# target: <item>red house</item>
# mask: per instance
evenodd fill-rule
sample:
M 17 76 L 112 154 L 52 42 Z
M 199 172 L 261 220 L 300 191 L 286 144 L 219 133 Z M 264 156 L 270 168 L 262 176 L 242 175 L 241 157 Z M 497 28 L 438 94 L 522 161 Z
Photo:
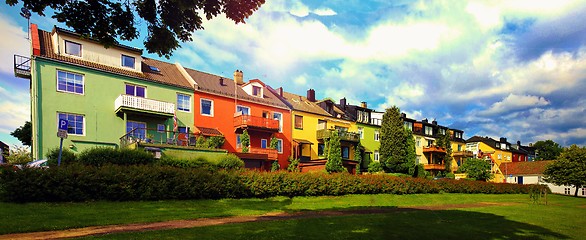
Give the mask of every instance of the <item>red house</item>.
M 234 72 L 234 80 L 186 68 L 186 75 L 195 82 L 194 107 L 194 118 L 195 132 L 205 136 L 218 135 L 223 135 L 225 139 L 223 148 L 239 156 L 245 163 L 245 167 L 263 170 L 270 170 L 272 162 L 277 160 L 281 168 L 286 168 L 288 164 L 288 159 L 291 153 L 291 111 L 263 82 L 257 79 L 251 80 L 245 83 L 243 79 L 243 73 L 238 70 Z M 241 136 L 245 129 L 250 137 L 249 153 L 242 153 Z M 270 149 L 271 138 L 277 139 L 277 149 Z

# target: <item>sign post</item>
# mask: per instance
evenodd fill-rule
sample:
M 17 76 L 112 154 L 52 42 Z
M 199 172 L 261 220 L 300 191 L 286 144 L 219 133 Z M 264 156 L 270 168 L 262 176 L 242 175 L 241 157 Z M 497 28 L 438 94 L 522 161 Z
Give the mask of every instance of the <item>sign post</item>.
M 67 129 L 68 127 L 68 121 L 64 119 L 59 119 L 59 128 L 57 134 L 57 135 L 60 139 L 60 143 L 58 159 L 58 166 L 60 166 L 60 164 L 62 156 L 62 151 L 63 139 L 68 137 Z

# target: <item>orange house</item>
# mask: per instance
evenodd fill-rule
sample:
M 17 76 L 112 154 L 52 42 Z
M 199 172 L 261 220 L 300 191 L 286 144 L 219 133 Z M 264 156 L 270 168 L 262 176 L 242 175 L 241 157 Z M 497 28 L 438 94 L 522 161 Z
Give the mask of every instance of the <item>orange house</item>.
M 242 72 L 237 70 L 234 74 L 234 80 L 186 68 L 185 75 L 193 80 L 195 92 L 194 97 L 194 118 L 195 132 L 205 136 L 218 135 L 223 135 L 225 139 L 223 148 L 243 159 L 247 168 L 263 170 L 270 170 L 273 162 L 277 161 L 282 169 L 288 167 L 288 159 L 291 153 L 291 111 L 262 81 L 255 79 L 244 83 Z M 249 153 L 242 153 L 241 136 L 245 129 L 250 137 Z M 277 139 L 277 149 L 271 149 L 271 138 Z

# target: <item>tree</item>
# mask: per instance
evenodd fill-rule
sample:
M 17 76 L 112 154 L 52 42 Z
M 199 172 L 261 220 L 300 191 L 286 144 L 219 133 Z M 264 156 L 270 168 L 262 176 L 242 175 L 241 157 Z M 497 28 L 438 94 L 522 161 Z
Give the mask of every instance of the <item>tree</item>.
M 357 164 L 356 173 L 359 174 L 360 174 L 361 170 L 362 158 L 362 149 L 361 151 L 362 146 L 360 142 L 359 142 L 356 147 L 354 153 L 354 160 L 358 162 Z
M 271 172 L 275 172 L 279 170 L 280 170 L 280 166 L 278 162 L 279 161 L 273 161 L 272 165 L 271 166 Z
M 241 135 L 241 141 L 242 149 L 242 153 L 248 153 L 249 151 L 250 141 L 250 137 L 247 131 L 248 130 L 244 130 L 242 134 Z
M 558 156 L 562 153 L 563 149 L 559 144 L 551 140 L 548 140 L 544 141 L 538 141 L 532 146 L 535 147 L 536 153 L 536 160 L 554 160 L 558 158 Z
M 451 142 L 450 137 L 449 130 L 445 130 L 447 131 L 443 134 L 440 133 L 436 143 L 437 143 L 437 146 L 441 147 L 445 149 L 446 149 L 446 153 L 443 158 L 443 161 L 445 166 L 445 170 L 448 174 L 452 172 L 451 163 L 452 165 L 452 155 Z
M 459 169 L 459 171 L 466 173 L 469 178 L 473 178 L 477 180 L 481 180 L 485 181 L 489 180 L 493 178 L 493 176 L 490 171 L 491 167 L 490 162 L 489 164 L 486 160 L 474 158 L 469 158 L 471 159 L 468 159 L 463 163 Z
M 92 1 L 78 0 L 5 0 L 8 5 L 13 6 L 22 1 L 25 8 L 41 16 L 45 16 L 44 12 L 47 7 L 54 10 L 53 18 L 71 28 L 76 32 L 98 41 L 107 47 L 117 43 L 117 39 L 126 40 L 131 40 L 139 38 L 139 32 L 136 26 L 142 21 L 146 22 L 147 32 L 144 42 L 145 47 L 149 53 L 156 53 L 160 56 L 169 57 L 179 46 L 179 39 L 183 42 L 192 41 L 192 33 L 196 30 L 203 29 L 202 22 L 203 15 L 208 21 L 222 13 L 237 24 L 243 22 L 264 4 L 265 0 L 170 0 L 166 1 L 146 0 L 129 0 L 125 1 L 109 0 L 96 0 Z M 135 19 L 136 15 L 141 19 Z
M 414 175 L 417 168 L 417 165 L 415 164 L 416 156 L 416 145 L 415 140 L 411 131 L 410 129 L 404 128 L 405 140 L 406 161 L 403 164 L 402 169 L 407 169 L 407 173 L 412 176 Z
M 381 126 L 381 142 L 380 150 L 381 164 L 386 171 L 389 172 L 408 173 L 411 166 L 409 165 L 414 165 L 415 157 L 415 144 L 408 143 L 413 138 L 409 131 L 404 128 L 400 113 L 400 109 L 395 106 L 385 110 Z
M 278 139 L 276 137 L 272 137 L 270 143 L 270 148 L 273 149 L 277 149 L 278 147 Z
M 30 121 L 26 121 L 24 125 L 19 127 L 12 132 L 10 134 L 22 142 L 23 145 L 30 146 L 32 145 L 32 126 Z
M 28 148 L 29 147 L 22 147 L 14 146 L 14 147 L 10 149 L 10 154 L 6 159 L 8 164 L 24 164 L 32 161 L 32 155 Z
M 326 171 L 330 173 L 335 172 L 342 172 L 345 170 L 342 163 L 341 147 L 340 143 L 340 139 L 337 131 L 332 131 L 329 139 L 328 158 L 326 164 Z
M 544 172 L 545 180 L 548 182 L 558 185 L 569 185 L 576 188 L 574 195 L 576 197 L 579 189 L 586 185 L 586 147 L 580 147 L 573 145 L 563 151 L 557 160 L 547 166 Z

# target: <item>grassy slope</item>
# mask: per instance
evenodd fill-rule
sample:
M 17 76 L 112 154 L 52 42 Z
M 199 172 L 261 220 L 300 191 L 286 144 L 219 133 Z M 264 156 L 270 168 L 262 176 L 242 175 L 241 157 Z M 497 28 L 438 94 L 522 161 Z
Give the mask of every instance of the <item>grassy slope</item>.
M 550 196 L 550 205 L 546 206 L 530 205 L 528 195 L 496 195 L 474 194 L 428 194 L 424 195 L 355 195 L 336 197 L 298 197 L 291 199 L 282 197 L 265 199 L 239 199 L 209 200 L 174 201 L 138 202 L 101 202 L 79 203 L 34 203 L 22 204 L 0 203 L 0 216 L 9 221 L 0 221 L 0 233 L 23 232 L 74 228 L 78 227 L 127 223 L 150 222 L 180 219 L 192 219 L 206 217 L 249 215 L 256 215 L 271 212 L 336 209 L 379 206 L 384 207 L 403 207 L 423 205 L 487 202 L 519 202 L 521 206 L 490 208 L 486 208 L 486 212 L 505 208 L 505 213 L 522 208 L 542 208 L 552 216 L 539 216 L 552 223 L 560 222 L 560 216 L 569 215 L 579 221 L 580 215 L 584 215 L 586 209 L 577 207 L 577 205 L 586 205 L 586 199 L 577 199 L 560 196 Z M 565 228 L 562 223 L 556 225 L 562 231 L 584 225 L 577 225 L 570 223 Z M 371 222 L 367 219 L 383 216 L 371 216 L 353 217 L 349 219 L 363 219 L 356 222 Z M 535 220 L 536 216 L 531 215 L 527 218 Z M 530 210 L 525 214 L 534 214 Z M 262 226 L 274 224 L 262 223 Z M 235 226 L 224 226 L 230 228 Z

